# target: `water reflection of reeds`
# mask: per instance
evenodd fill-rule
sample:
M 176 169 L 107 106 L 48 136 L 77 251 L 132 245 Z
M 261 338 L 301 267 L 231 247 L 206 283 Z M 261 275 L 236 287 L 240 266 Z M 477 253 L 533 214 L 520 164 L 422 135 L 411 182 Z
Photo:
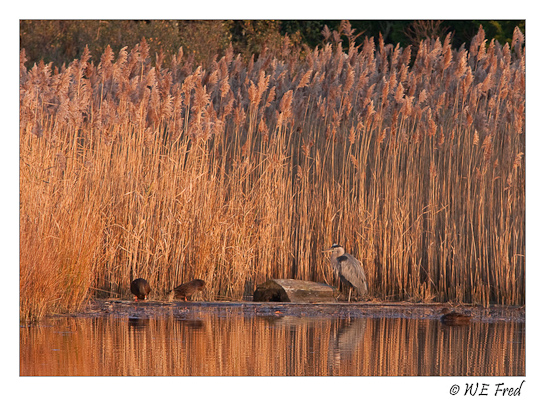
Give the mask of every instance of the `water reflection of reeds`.
M 46 325 L 21 328 L 20 375 L 129 375 L 238 376 L 307 376 L 311 375 L 402 376 L 466 375 L 473 376 L 525 375 L 525 347 L 524 324 L 510 322 L 488 323 L 473 323 L 468 326 L 448 327 L 441 325 L 437 320 L 360 318 L 342 319 L 281 317 L 275 318 L 251 318 L 240 315 L 224 318 L 204 313 L 188 320 L 169 317 L 154 319 L 130 319 L 111 316 L 103 318 L 61 318 L 48 321 Z

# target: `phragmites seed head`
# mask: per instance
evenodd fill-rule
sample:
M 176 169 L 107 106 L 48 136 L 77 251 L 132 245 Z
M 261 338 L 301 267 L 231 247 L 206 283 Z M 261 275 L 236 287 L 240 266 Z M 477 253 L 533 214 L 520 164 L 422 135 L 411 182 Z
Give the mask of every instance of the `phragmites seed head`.
M 525 153 L 521 152 L 516 155 L 513 165 L 513 167 L 515 170 L 521 166 L 522 155 Z
M 428 118 L 428 129 L 427 133 L 428 137 L 434 137 L 436 133 L 437 129 L 437 126 L 434 120 L 430 118 L 429 120 Z
M 230 90 L 229 79 L 228 81 L 228 76 L 226 76 L 221 80 L 220 87 L 220 95 L 222 99 L 226 97 Z
M 475 130 L 473 137 L 473 145 L 478 145 L 479 143 L 479 135 L 477 131 Z
M 283 96 L 280 102 L 279 107 L 279 111 L 283 113 L 285 112 L 289 112 L 291 109 L 292 102 L 293 98 L 293 90 L 288 90 Z
M 355 127 L 351 127 L 350 132 L 348 139 L 350 144 L 353 145 L 355 143 L 356 137 L 356 132 L 354 128 Z
M 298 85 L 297 84 L 297 89 L 303 88 L 307 86 L 309 82 L 313 71 L 310 69 L 303 75 Z
M 483 141 L 483 145 L 484 159 L 488 162 L 490 161 L 492 154 L 492 135 L 488 134 Z

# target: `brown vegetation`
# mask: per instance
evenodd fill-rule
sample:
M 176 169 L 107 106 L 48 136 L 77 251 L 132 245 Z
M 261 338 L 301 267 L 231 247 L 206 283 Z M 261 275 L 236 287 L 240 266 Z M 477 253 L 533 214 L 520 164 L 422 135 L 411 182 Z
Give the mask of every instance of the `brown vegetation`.
M 155 293 L 163 293 L 181 281 L 202 277 L 207 283 L 205 298 L 238 298 L 268 278 L 290 278 L 331 282 L 333 274 L 321 251 L 337 241 L 361 261 L 368 277 L 370 296 L 381 299 L 429 300 L 479 303 L 524 304 L 524 224 L 525 183 L 524 144 L 525 88 L 525 53 L 522 34 L 516 28 L 511 46 L 485 42 L 482 30 L 467 49 L 453 49 L 448 40 L 424 40 L 415 52 L 368 39 L 360 49 L 328 45 L 300 60 L 285 39 L 281 60 L 265 52 L 247 63 L 230 51 L 206 69 L 184 61 L 182 50 L 165 66 L 160 54 L 152 65 L 146 41 L 115 56 L 109 47 L 95 66 L 87 54 L 60 70 L 41 63 L 27 70 L 23 49 L 20 62 L 20 289 L 22 318 L 39 317 L 45 313 L 76 309 L 96 289 L 127 295 L 132 275 L 147 278 Z

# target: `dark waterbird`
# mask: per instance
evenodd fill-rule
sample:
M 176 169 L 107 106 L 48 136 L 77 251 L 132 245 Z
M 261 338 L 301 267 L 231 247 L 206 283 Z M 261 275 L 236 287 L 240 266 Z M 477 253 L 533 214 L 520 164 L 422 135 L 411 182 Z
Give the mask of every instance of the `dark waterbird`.
M 441 312 L 442 312 L 441 321 L 444 324 L 448 326 L 453 326 L 468 325 L 471 319 L 471 315 L 462 314 L 454 311 L 450 312 L 449 308 L 443 308 Z
M 183 299 L 186 301 L 190 300 L 192 295 L 198 291 L 202 291 L 205 285 L 205 281 L 198 279 L 193 280 L 178 286 L 173 289 L 170 294 L 170 298 Z
M 146 300 L 151 290 L 149 283 L 144 279 L 140 278 L 139 278 L 137 279 L 136 279 L 131 282 L 130 289 L 132 293 L 135 297 L 135 301 L 140 300 Z

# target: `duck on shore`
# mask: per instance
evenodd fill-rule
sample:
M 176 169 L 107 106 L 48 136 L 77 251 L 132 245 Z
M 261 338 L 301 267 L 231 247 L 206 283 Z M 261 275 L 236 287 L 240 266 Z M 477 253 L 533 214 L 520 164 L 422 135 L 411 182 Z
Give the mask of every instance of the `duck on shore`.
M 197 292 L 203 290 L 205 285 L 205 281 L 199 279 L 196 279 L 180 285 L 176 287 L 170 292 L 169 299 L 171 302 L 173 298 L 182 299 L 186 301 L 190 300 L 192 295 Z
M 443 315 L 441 317 L 441 322 L 446 325 L 449 326 L 468 325 L 471 319 L 471 315 L 462 314 L 454 311 L 450 311 L 448 308 L 444 308 L 440 311 Z
M 142 300 L 146 300 L 148 295 L 151 291 L 151 288 L 149 284 L 145 279 L 139 278 L 137 279 L 136 279 L 131 282 L 130 289 L 132 293 L 135 297 L 135 301 Z

